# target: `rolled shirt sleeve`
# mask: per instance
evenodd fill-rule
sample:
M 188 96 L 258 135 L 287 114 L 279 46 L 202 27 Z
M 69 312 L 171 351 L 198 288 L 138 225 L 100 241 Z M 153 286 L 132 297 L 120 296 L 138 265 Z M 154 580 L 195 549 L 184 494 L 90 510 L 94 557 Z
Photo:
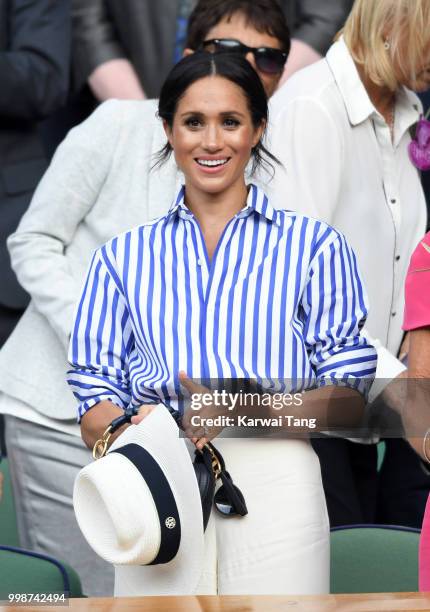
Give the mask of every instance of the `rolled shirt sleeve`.
M 72 368 L 67 374 L 67 381 L 79 403 L 78 408 L 78 421 L 84 413 L 103 400 L 109 400 L 125 410 L 131 401 L 129 369 L 129 357 L 133 350 L 134 340 L 130 318 L 120 278 L 113 263 L 116 239 L 95 252 L 79 302 L 76 310 L 69 350 L 69 361 Z
M 367 298 L 358 269 L 355 255 L 343 236 L 328 227 L 327 232 L 332 232 L 335 238 L 327 240 L 321 248 L 317 249 L 311 263 L 307 284 L 304 291 L 302 302 L 305 317 L 304 332 L 310 360 L 316 374 L 318 387 L 329 384 L 348 386 L 358 390 L 366 399 L 376 372 L 377 358 L 376 350 L 360 332 L 365 322 L 368 311 Z

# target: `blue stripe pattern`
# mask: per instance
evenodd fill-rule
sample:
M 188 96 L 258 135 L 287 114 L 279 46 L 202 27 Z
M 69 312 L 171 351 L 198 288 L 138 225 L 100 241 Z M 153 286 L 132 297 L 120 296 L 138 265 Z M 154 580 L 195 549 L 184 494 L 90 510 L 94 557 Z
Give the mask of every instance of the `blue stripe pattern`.
M 273 209 L 262 190 L 251 184 L 246 205 L 227 225 L 210 262 L 198 221 L 186 206 L 184 187 L 167 215 L 116 237 L 95 252 L 77 309 L 70 346 L 68 381 L 79 403 L 79 417 L 100 401 L 109 399 L 122 408 L 162 402 L 177 410 L 183 410 L 178 375 L 181 369 L 194 379 L 254 379 L 263 383 L 266 389 L 285 390 L 287 379 L 295 390 L 337 383 L 348 385 L 366 395 L 376 370 L 376 350 L 359 334 L 367 315 L 367 299 L 357 268 L 355 256 L 342 235 L 322 222 L 291 211 Z

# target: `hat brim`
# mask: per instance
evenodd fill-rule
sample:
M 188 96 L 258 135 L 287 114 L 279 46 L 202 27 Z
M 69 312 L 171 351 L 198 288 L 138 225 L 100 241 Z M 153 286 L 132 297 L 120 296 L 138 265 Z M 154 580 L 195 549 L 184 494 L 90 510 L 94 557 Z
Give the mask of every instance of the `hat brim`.
M 194 593 L 201 574 L 204 552 L 203 518 L 199 491 L 191 459 L 184 440 L 179 435 L 178 427 L 164 406 L 160 405 L 138 425 L 132 425 L 114 442 L 107 456 L 85 467 L 77 477 L 74 490 L 74 505 L 79 526 L 90 545 L 101 556 L 116 566 L 115 579 L 115 596 L 186 594 Z M 170 484 L 179 512 L 181 527 L 181 539 L 178 552 L 170 562 L 158 565 L 145 565 L 159 546 L 159 524 L 154 519 L 156 512 L 150 491 L 136 468 L 121 455 L 112 451 L 127 444 L 137 444 L 146 449 L 158 463 Z

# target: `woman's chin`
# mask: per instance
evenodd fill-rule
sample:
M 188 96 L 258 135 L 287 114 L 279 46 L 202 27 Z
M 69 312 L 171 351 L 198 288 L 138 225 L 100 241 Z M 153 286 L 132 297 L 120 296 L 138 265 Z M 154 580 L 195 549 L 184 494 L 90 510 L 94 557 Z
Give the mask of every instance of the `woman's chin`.
M 207 175 L 207 176 L 195 178 L 186 177 L 186 186 L 191 187 L 195 190 L 212 195 L 226 191 L 235 183 L 231 179 L 224 176 L 216 175 Z

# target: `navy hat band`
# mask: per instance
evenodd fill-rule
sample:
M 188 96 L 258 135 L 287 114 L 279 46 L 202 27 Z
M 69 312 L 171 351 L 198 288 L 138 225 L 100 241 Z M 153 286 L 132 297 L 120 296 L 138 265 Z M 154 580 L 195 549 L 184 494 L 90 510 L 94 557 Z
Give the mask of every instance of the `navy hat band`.
M 167 563 L 175 557 L 179 549 L 181 536 L 181 527 L 178 509 L 176 503 L 172 490 L 169 483 L 159 465 L 148 451 L 137 444 L 130 443 L 112 451 L 123 455 L 137 468 L 142 476 L 151 492 L 158 514 L 161 533 L 160 549 L 156 557 L 149 565 L 153 565 Z

